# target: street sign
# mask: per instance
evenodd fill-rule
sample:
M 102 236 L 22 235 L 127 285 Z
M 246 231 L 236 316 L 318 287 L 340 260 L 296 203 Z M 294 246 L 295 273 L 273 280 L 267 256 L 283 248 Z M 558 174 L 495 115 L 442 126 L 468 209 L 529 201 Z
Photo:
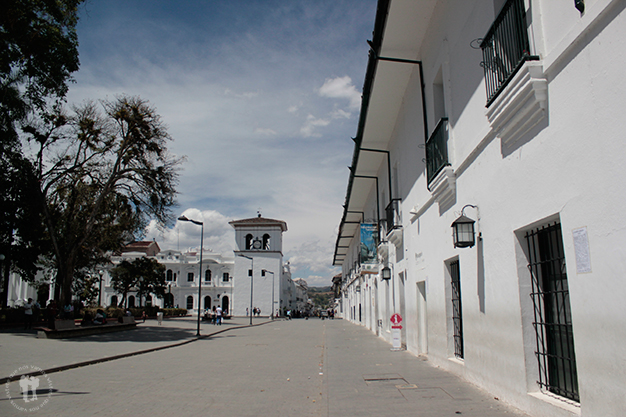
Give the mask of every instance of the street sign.
M 402 321 L 402 318 L 398 313 L 394 313 L 391 317 L 390 319 L 391 323 L 395 325 L 399 325 Z

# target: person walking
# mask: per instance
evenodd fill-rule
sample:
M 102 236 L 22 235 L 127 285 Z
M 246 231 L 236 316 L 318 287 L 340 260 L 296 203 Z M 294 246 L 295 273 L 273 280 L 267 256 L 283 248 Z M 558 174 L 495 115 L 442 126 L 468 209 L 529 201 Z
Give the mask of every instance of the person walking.
M 217 325 L 221 325 L 222 323 L 222 308 L 219 306 L 217 306 L 216 311 L 216 317 Z
M 25 325 L 24 329 L 31 329 L 32 327 L 33 315 L 33 299 L 29 297 L 27 301 L 24 305 L 24 325 Z

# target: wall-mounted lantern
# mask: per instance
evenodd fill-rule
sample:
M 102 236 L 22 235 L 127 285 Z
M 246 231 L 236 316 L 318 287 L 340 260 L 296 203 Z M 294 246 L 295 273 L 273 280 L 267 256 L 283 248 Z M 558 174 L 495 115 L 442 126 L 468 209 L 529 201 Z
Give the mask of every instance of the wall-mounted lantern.
M 477 206 L 467 205 L 462 208 L 461 216 L 454 221 L 451 226 L 453 230 L 453 240 L 455 248 L 473 247 L 475 244 L 475 234 L 474 225 L 475 221 L 465 216 L 464 213 L 465 208 L 470 207 L 478 209 Z
M 581 14 L 584 13 L 585 7 L 585 5 L 584 0 L 574 0 L 575 7 Z
M 382 269 L 381 273 L 382 277 L 383 280 L 387 280 L 391 279 L 391 269 L 387 266 L 386 266 Z

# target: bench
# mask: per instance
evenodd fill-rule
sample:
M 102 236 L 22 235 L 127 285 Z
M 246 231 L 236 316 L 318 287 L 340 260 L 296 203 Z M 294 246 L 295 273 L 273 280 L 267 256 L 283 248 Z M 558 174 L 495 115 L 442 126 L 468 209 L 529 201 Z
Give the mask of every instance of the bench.
M 54 339 L 80 337 L 90 335 L 114 332 L 135 329 L 137 325 L 133 317 L 122 317 L 121 323 L 114 319 L 109 319 L 108 324 L 83 326 L 77 325 L 74 320 L 55 320 L 55 329 L 51 329 L 44 327 L 37 327 L 37 338 L 43 338 Z

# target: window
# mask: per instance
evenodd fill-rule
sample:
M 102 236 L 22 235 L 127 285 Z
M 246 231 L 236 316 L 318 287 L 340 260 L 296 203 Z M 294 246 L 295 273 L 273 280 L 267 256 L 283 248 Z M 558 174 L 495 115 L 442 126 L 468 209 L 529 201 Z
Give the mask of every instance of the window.
M 193 309 L 193 298 L 192 296 L 188 296 L 186 299 L 186 308 L 189 310 Z
M 212 277 L 212 273 L 210 269 L 207 269 L 205 272 L 205 282 L 210 282 Z
M 448 119 L 444 117 L 439 120 L 439 121 L 433 132 L 427 141 L 425 146 L 426 154 L 427 179 L 429 184 L 445 166 L 450 165 L 448 161 L 447 145 L 448 137 Z
M 480 65 L 484 68 L 485 80 L 487 92 L 487 107 L 491 104 L 507 84 L 512 77 L 519 69 L 526 60 L 538 60 L 538 56 L 531 56 L 528 35 L 526 27 L 526 16 L 524 0 L 508 0 L 504 5 L 480 45 L 483 53 L 483 61 Z M 493 6 L 498 7 L 500 2 L 496 2 Z
M 253 236 L 252 234 L 247 234 L 245 238 L 245 249 L 247 250 L 251 249 L 251 247 Z
M 173 273 L 171 269 L 168 269 L 166 273 L 166 281 L 173 281 Z
M 264 234 L 263 237 L 262 246 L 264 250 L 270 250 L 270 235 L 268 234 Z
M 223 275 L 223 282 L 228 282 L 230 278 L 228 272 L 224 272 Z
M 206 310 L 210 310 L 211 308 L 211 297 L 209 296 L 205 296 L 204 299 L 204 309 Z
M 461 293 L 460 273 L 459 262 L 460 261 L 456 260 L 449 263 L 449 271 L 451 279 L 451 294 L 452 316 L 454 347 L 454 353 L 457 358 L 464 359 L 463 321 L 462 316 Z
M 187 281 L 189 282 L 193 282 L 194 280 L 194 273 L 192 272 L 188 272 L 188 276 Z
M 531 274 L 532 291 L 531 296 L 534 308 L 534 316 L 533 325 L 535 330 L 537 348 L 535 355 L 538 361 L 539 373 L 539 385 L 553 393 L 580 402 L 577 378 L 577 373 L 567 275 L 560 222 L 530 231 L 525 235 L 528 251 L 528 267 Z

